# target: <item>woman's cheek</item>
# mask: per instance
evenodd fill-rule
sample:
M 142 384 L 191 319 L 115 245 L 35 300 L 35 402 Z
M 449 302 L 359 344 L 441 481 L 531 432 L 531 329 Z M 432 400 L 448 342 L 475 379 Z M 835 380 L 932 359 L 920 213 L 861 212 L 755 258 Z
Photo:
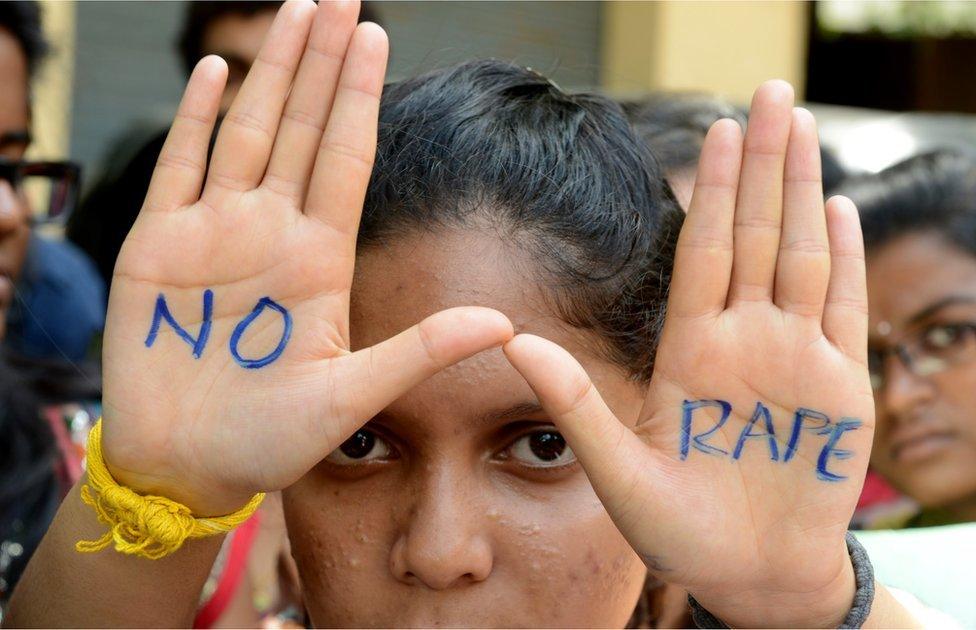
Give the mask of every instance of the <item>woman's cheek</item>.
M 943 398 L 941 405 L 952 426 L 958 433 L 963 453 L 960 453 L 960 469 L 955 471 L 953 475 L 958 481 L 968 480 L 968 495 L 976 490 L 976 365 L 966 370 L 960 370 L 959 376 L 948 383 L 944 383 L 942 388 Z M 965 487 L 959 490 L 966 493 Z
M 952 408 L 951 418 L 955 427 L 967 441 L 972 448 L 976 450 L 976 365 L 960 371 L 959 377 L 948 382 L 943 385 L 943 390 L 946 404 Z
M 510 476 L 487 475 L 491 480 L 481 497 L 477 519 L 478 534 L 491 542 L 492 570 L 485 581 L 468 588 L 440 592 L 404 585 L 396 580 L 390 571 L 390 553 L 399 531 L 411 519 L 396 499 L 404 492 L 390 494 L 371 484 L 343 484 L 325 480 L 312 472 L 284 494 L 285 515 L 309 613 L 316 626 L 369 625 L 404 625 L 416 615 L 431 623 L 430 614 L 456 624 L 466 617 L 482 625 L 504 625 L 622 627 L 629 620 L 644 584 L 646 569 L 613 524 L 581 470 L 557 483 L 538 483 Z
M 306 607 L 317 626 L 347 625 L 354 623 L 365 624 L 364 613 L 375 609 L 369 596 L 384 581 L 391 579 L 389 568 L 389 511 L 384 511 L 385 505 L 374 496 L 368 501 L 362 500 L 361 490 L 351 485 L 314 483 L 314 471 L 284 492 L 284 506 L 292 552 L 299 570 Z
M 571 488 L 549 494 L 548 501 L 506 502 L 508 506 L 521 505 L 521 509 L 508 512 L 489 512 L 487 516 L 496 522 L 496 572 L 520 574 L 517 581 L 527 596 L 523 599 L 533 610 L 525 618 L 535 620 L 537 625 L 556 626 L 623 627 L 632 614 L 646 578 L 646 568 L 617 529 L 584 476 L 580 474 L 581 480 Z

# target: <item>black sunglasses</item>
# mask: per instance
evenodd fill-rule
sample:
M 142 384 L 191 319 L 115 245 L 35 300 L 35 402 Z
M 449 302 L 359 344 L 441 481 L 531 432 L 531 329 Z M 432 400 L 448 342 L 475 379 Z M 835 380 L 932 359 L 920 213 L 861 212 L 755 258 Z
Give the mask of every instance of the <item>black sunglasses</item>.
M 72 213 L 77 201 L 80 185 L 80 165 L 69 161 L 16 161 L 0 158 L 0 179 L 8 181 L 15 190 L 31 189 L 27 196 L 36 202 L 35 194 L 42 200 L 41 208 L 32 208 L 34 221 L 41 223 L 62 220 Z M 33 190 L 37 185 L 37 193 Z

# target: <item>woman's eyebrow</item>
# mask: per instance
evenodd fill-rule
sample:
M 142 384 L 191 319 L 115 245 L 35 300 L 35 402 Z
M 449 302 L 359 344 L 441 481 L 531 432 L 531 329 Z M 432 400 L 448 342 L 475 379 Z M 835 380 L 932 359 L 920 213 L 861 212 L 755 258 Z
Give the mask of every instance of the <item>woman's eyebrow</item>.
M 491 411 L 481 415 L 478 419 L 479 424 L 493 424 L 502 421 L 510 421 L 514 420 L 525 419 L 530 416 L 536 416 L 545 412 L 541 405 L 537 402 L 525 402 Z
M 932 316 L 942 309 L 960 304 L 972 304 L 976 303 L 976 297 L 963 295 L 953 295 L 942 299 L 924 308 L 912 316 L 907 322 L 909 325 L 918 323 Z

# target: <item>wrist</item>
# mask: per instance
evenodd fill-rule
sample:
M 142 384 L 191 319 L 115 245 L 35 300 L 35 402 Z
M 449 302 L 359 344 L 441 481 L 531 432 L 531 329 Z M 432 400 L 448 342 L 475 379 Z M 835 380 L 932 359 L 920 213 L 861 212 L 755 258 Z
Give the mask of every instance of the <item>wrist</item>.
M 119 468 L 106 461 L 106 468 L 118 484 L 126 487 L 140 495 L 164 497 L 187 507 L 195 517 L 215 517 L 233 513 L 242 508 L 253 497 L 254 493 L 223 492 L 200 488 L 188 483 L 177 481 L 161 476 L 136 473 Z
M 203 484 L 191 475 L 181 473 L 179 464 L 174 465 L 174 457 L 159 456 L 165 449 L 148 447 L 136 448 L 131 440 L 119 444 L 118 439 L 112 440 L 112 433 L 103 430 L 101 456 L 106 469 L 116 483 L 127 488 L 140 495 L 164 497 L 188 507 L 195 517 L 214 517 L 233 513 L 246 504 L 256 492 L 251 492 L 217 487 L 213 484 Z
M 108 526 L 108 530 L 97 540 L 79 540 L 74 547 L 79 553 L 96 553 L 111 545 L 119 552 L 155 560 L 176 552 L 188 539 L 218 536 L 230 531 L 251 517 L 264 499 L 264 493 L 255 494 L 247 504 L 232 513 L 211 517 L 201 517 L 193 514 L 189 506 L 162 495 L 142 495 L 127 486 L 120 485 L 107 468 L 102 451 L 102 420 L 90 430 L 88 441 L 86 483 L 80 489 L 82 501 L 93 508 L 100 522 Z
M 235 512 L 247 503 L 257 491 L 221 487 L 219 483 L 207 483 L 197 475 L 188 472 L 180 457 L 174 451 L 167 436 L 161 435 L 148 440 L 142 437 L 127 436 L 118 430 L 118 421 L 106 420 L 107 412 L 102 418 L 101 454 L 103 463 L 114 481 L 139 495 L 163 497 L 184 505 L 197 517 L 221 516 Z
M 858 586 L 853 563 L 845 545 L 844 558 L 835 574 L 828 582 L 811 590 L 789 590 L 794 586 L 803 582 L 802 576 L 792 580 L 777 580 L 777 585 L 745 592 L 738 591 L 733 595 L 717 596 L 710 594 L 696 595 L 697 604 L 728 627 L 788 627 L 837 628 L 844 624 L 854 604 Z

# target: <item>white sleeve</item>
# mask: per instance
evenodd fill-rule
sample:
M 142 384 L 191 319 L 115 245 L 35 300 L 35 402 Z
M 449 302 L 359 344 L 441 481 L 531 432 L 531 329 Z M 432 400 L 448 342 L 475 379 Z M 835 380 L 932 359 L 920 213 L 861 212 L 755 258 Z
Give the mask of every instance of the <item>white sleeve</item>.
M 919 621 L 922 627 L 928 629 L 962 630 L 963 626 L 953 617 L 939 610 L 925 605 L 916 597 L 907 591 L 890 587 L 885 587 L 889 592 L 915 619 Z

